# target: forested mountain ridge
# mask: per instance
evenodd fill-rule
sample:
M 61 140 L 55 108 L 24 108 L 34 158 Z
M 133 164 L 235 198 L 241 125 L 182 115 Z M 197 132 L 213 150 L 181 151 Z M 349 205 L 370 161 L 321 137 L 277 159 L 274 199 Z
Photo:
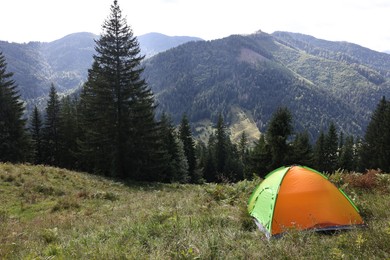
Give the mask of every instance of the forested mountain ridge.
M 332 121 L 343 131 L 348 134 L 361 135 L 366 127 L 371 112 L 382 96 L 389 96 L 390 92 L 388 67 L 390 63 L 388 54 L 375 52 L 353 44 L 347 44 L 353 51 L 342 50 L 345 43 L 328 42 L 331 47 L 316 45 L 316 39 L 311 44 L 302 42 L 298 39 L 287 41 L 289 33 L 276 33 L 272 35 L 259 32 L 248 36 L 235 35 L 222 39 L 205 42 L 191 42 L 157 55 L 146 62 L 146 78 L 156 94 L 160 109 L 169 113 L 177 120 L 182 113 L 187 113 L 192 122 L 200 122 L 207 117 L 215 120 L 218 113 L 222 113 L 230 125 L 234 116 L 231 108 L 239 108 L 252 118 L 260 130 L 264 130 L 271 114 L 279 106 L 286 106 L 293 112 L 296 131 L 307 130 L 313 138 Z M 370 53 L 375 57 L 381 57 L 381 63 L 373 61 L 367 57 Z
M 95 53 L 95 40 L 100 36 L 87 32 L 81 32 L 68 35 L 60 39 L 50 42 L 11 43 L 4 41 L 0 41 L 0 49 L 4 54 L 7 60 L 8 70 L 14 72 L 14 79 L 19 87 L 20 93 L 27 106 L 30 111 L 35 104 L 39 105 L 48 94 L 52 83 L 53 83 L 60 94 L 70 93 L 82 85 L 85 81 L 87 77 L 87 73 L 92 64 L 92 58 Z M 183 43 L 190 41 L 202 40 L 200 38 L 183 36 L 167 36 L 162 34 L 150 33 L 138 37 L 141 47 L 141 54 L 149 57 Z
M 48 95 L 51 84 L 54 84 L 59 93 L 65 94 L 69 93 L 82 84 L 86 79 L 88 70 L 92 63 L 92 57 L 95 52 L 94 47 L 94 41 L 96 35 L 89 33 L 76 33 L 64 37 L 58 40 L 51 42 L 12 43 L 1 41 L 0 48 L 6 57 L 8 65 L 8 70 L 14 72 L 14 80 L 18 85 L 22 99 L 26 102 L 27 110 L 31 110 L 34 105 L 40 106 L 44 98 Z
M 220 112 L 224 116 L 228 124 L 238 131 L 247 131 L 253 133 L 254 138 L 258 137 L 258 129 L 263 132 L 271 115 L 279 105 L 288 107 L 293 113 L 296 131 L 307 130 L 314 139 L 322 128 L 326 128 L 330 121 L 334 121 L 340 130 L 350 134 L 362 135 L 373 109 L 382 96 L 390 96 L 390 54 L 376 52 L 352 43 L 324 41 L 307 35 L 283 32 L 268 34 L 260 31 L 251 35 L 236 35 L 212 41 L 202 41 L 198 38 L 188 37 L 168 37 L 153 33 L 138 37 L 143 54 L 150 58 L 145 61 L 145 76 L 156 97 L 159 111 L 168 112 L 177 124 L 184 112 L 187 114 L 198 135 L 208 131 Z M 87 71 L 91 66 L 96 35 L 89 33 L 77 33 L 49 43 L 32 42 L 25 44 L 0 42 L 0 49 L 6 57 L 9 71 L 14 72 L 14 79 L 19 87 L 21 96 L 26 102 L 29 110 L 36 104 L 43 103 L 42 98 L 47 96 L 52 82 L 60 94 L 69 93 L 79 87 L 86 79 Z M 192 42 L 177 46 L 184 41 Z M 148 44 L 156 45 L 154 50 Z M 155 55 L 159 51 L 165 51 Z

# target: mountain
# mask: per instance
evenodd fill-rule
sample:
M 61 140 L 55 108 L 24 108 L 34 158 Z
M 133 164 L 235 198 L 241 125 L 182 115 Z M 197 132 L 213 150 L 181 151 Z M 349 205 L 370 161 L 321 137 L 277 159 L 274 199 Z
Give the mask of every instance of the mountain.
M 31 42 L 23 44 L 16 43 L 0 42 L 0 49 L 6 58 L 8 66 L 8 70 L 14 73 L 14 81 L 18 84 L 22 98 L 26 101 L 27 110 L 31 110 L 34 105 L 43 106 L 45 102 L 45 98 L 49 92 L 51 84 L 54 84 L 58 92 L 62 94 L 70 93 L 73 90 L 81 85 L 86 79 L 88 70 L 91 66 L 92 62 L 92 56 L 95 52 L 94 47 L 94 40 L 97 36 L 90 33 L 75 33 L 49 43 L 39 42 Z
M 313 139 L 332 121 L 346 134 L 362 135 L 369 120 L 371 113 L 382 96 L 390 97 L 390 54 L 377 52 L 352 43 L 328 41 L 301 34 L 285 32 L 277 32 L 269 34 L 260 31 L 251 35 L 236 35 L 212 41 L 206 41 L 193 37 L 172 37 L 154 33 L 138 36 L 142 52 L 149 58 L 144 61 L 146 79 L 155 94 L 159 112 L 166 111 L 172 116 L 177 124 L 185 112 L 194 126 L 195 134 L 206 140 L 219 113 L 222 113 L 236 139 L 244 130 L 254 140 L 265 130 L 270 117 L 278 106 L 287 106 L 293 114 L 296 131 L 308 131 Z M 45 106 L 45 98 L 52 82 L 60 94 L 70 93 L 76 89 L 86 80 L 88 67 L 90 68 L 95 45 L 94 40 L 99 36 L 89 33 L 76 33 L 49 43 L 32 42 L 24 44 L 10 43 L 0 41 L 0 49 L 6 57 L 9 71 L 14 72 L 14 78 L 29 109 L 35 104 Z
M 145 34 L 137 37 L 141 47 L 141 52 L 148 58 L 153 56 L 159 53 L 178 46 L 187 42 L 194 41 L 203 41 L 203 39 L 197 37 L 183 36 L 169 36 L 159 33 L 151 33 Z
M 19 87 L 21 96 L 26 102 L 27 109 L 31 110 L 34 104 L 40 104 L 41 107 L 45 105 L 45 99 L 52 83 L 56 86 L 57 90 L 60 94 L 65 94 L 70 93 L 83 84 L 87 77 L 88 70 L 92 64 L 95 44 L 94 40 L 99 36 L 86 32 L 81 32 L 68 35 L 52 42 L 31 42 L 22 44 L 0 41 L 0 50 L 5 55 L 9 71 L 14 72 L 14 79 Z M 189 41 L 201 40 L 200 38 L 183 36 L 168 36 L 161 34 L 151 33 L 137 37 L 140 43 L 142 55 L 151 56 Z
M 303 35 L 279 32 L 271 35 L 261 32 L 246 36 L 235 35 L 222 39 L 205 42 L 191 42 L 157 55 L 147 60 L 145 75 L 159 102 L 159 109 L 173 115 L 173 119 L 177 122 L 183 113 L 187 114 L 201 134 L 206 127 L 204 121 L 211 118 L 214 123 L 218 114 L 222 113 L 229 125 L 236 124 L 237 113 L 244 114 L 253 121 L 260 131 L 264 131 L 272 113 L 280 106 L 287 106 L 293 114 L 296 131 L 308 131 L 313 139 L 332 121 L 346 134 L 362 135 L 372 112 L 382 96 L 390 96 L 389 74 L 390 55 L 373 51 L 354 44 L 326 41 Z

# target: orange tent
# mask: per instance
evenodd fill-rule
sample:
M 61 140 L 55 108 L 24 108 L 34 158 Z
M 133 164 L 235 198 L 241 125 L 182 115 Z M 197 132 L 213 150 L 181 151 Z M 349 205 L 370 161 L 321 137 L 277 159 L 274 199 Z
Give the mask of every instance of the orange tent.
M 248 208 L 250 215 L 254 217 L 257 224 L 261 230 L 265 231 L 268 237 L 281 234 L 287 230 L 293 228 L 301 230 L 313 229 L 318 230 L 334 230 L 350 228 L 355 225 L 362 225 L 363 221 L 355 205 L 340 188 L 339 189 L 328 180 L 327 177 L 316 171 L 307 167 L 297 166 L 282 167 L 268 174 L 264 180 L 254 191 L 249 201 Z

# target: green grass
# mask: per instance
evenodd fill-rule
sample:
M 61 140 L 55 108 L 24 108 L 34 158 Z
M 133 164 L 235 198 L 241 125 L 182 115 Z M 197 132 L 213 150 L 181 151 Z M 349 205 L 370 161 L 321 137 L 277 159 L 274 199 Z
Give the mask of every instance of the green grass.
M 246 211 L 247 200 L 259 180 L 227 184 L 182 185 L 178 184 L 126 184 L 83 173 L 78 173 L 52 167 L 22 165 L 0 164 L 0 259 L 306 259 L 390 259 L 390 213 L 389 209 L 390 191 L 388 176 L 381 178 L 379 185 L 372 189 L 346 183 L 338 174 L 334 179 L 341 184 L 359 207 L 367 224 L 367 228 L 327 235 L 311 232 L 291 231 L 280 239 L 266 240 L 263 234 L 258 231 Z

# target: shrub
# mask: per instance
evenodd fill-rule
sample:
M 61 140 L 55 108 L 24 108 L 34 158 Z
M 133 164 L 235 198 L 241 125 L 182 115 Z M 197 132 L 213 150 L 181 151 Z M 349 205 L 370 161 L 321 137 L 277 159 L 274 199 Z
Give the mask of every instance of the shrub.
M 367 190 L 371 190 L 377 187 L 378 186 L 377 179 L 377 175 L 381 172 L 377 170 L 369 170 L 364 174 L 355 173 L 351 174 L 346 174 L 344 178 L 344 181 L 354 188 L 359 188 Z

